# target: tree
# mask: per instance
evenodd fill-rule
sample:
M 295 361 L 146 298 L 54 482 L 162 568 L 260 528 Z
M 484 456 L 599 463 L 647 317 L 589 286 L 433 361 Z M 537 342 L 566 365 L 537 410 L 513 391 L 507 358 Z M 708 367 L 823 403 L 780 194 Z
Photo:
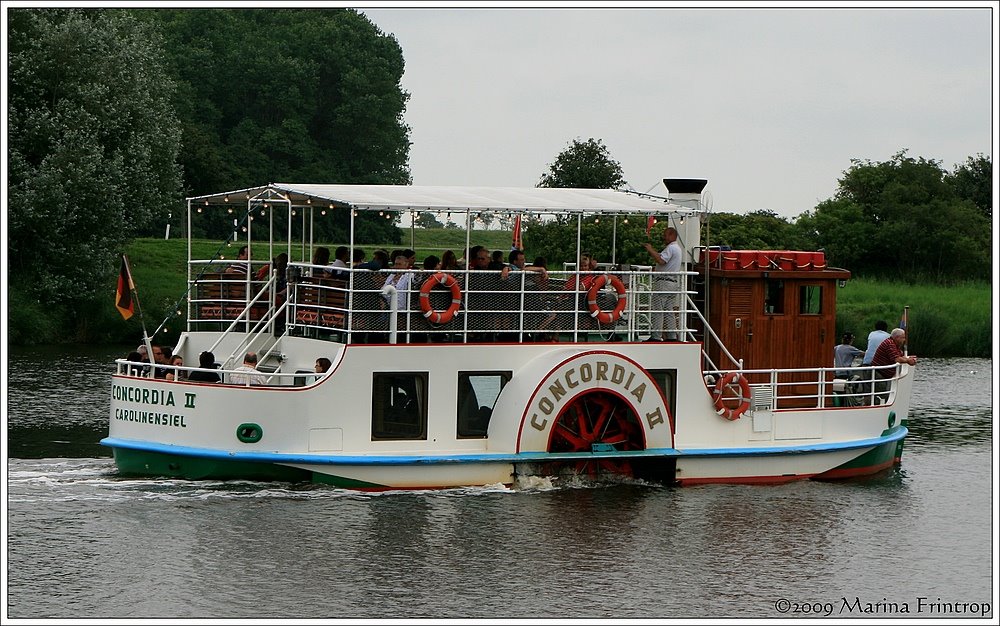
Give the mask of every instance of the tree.
M 608 149 L 601 140 L 592 138 L 585 141 L 575 140 L 555 158 L 555 162 L 549 165 L 549 171 L 542 175 L 537 187 L 588 188 L 597 189 L 620 189 L 627 185 L 621 165 L 611 157 Z
M 711 214 L 703 226 L 704 245 L 726 245 L 735 249 L 764 250 L 809 249 L 809 245 L 798 233 L 790 222 L 778 216 L 775 212 L 768 210 L 755 210 L 743 215 L 724 212 Z
M 949 177 L 936 160 L 909 157 L 904 149 L 885 162 L 852 160 L 852 166 L 841 177 L 835 197 L 800 218 L 800 231 L 812 236 L 815 243 L 832 251 L 836 262 L 844 262 L 851 270 L 865 275 L 948 281 L 987 278 L 990 274 L 990 221 L 973 202 L 955 192 L 954 176 Z
M 945 176 L 945 180 L 952 188 L 959 198 L 971 201 L 974 205 L 987 220 L 992 220 L 993 187 L 991 158 L 980 153 L 975 157 L 970 156 L 964 164 L 957 165 L 954 172 Z
M 167 39 L 169 64 L 179 86 L 176 103 L 182 123 L 184 149 L 181 156 L 187 195 L 195 195 L 251 187 L 277 181 L 358 184 L 409 184 L 409 128 L 402 120 L 409 94 L 400 88 L 405 63 L 397 40 L 382 33 L 367 17 L 353 10 L 251 9 L 177 9 L 136 12 L 144 19 L 157 23 Z M 385 242 L 392 238 L 398 220 L 382 218 L 363 212 L 358 216 L 363 229 Z M 346 241 L 347 223 L 340 214 L 315 223 L 317 239 Z M 218 224 L 214 236 L 222 236 L 227 225 Z
M 420 212 L 414 220 L 415 226 L 419 228 L 434 229 L 440 229 L 445 227 L 436 217 L 432 212 Z
M 134 235 L 162 228 L 168 212 L 180 206 L 180 173 L 176 163 L 181 129 L 171 104 L 173 83 L 161 62 L 162 52 L 157 32 L 121 12 L 50 9 L 13 9 L 9 10 L 9 208 L 9 248 L 8 271 L 13 285 L 40 300 L 79 304 L 106 290 L 110 275 L 118 268 L 117 254 Z

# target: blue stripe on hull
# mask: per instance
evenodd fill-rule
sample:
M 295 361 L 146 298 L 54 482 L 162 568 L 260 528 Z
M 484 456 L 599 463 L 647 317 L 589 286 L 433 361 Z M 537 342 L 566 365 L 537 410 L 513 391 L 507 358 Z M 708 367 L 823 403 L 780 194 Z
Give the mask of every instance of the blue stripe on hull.
M 509 462 L 513 463 L 583 459 L 690 457 L 744 457 L 805 454 L 865 448 L 903 440 L 909 431 L 904 426 L 879 437 L 843 442 L 774 447 L 691 449 L 655 448 L 638 451 L 613 451 L 562 453 L 534 452 L 488 454 L 410 455 L 319 455 L 267 452 L 239 452 L 162 444 L 154 442 L 128 440 L 108 437 L 101 440 L 101 444 L 109 447 L 194 457 L 261 463 L 332 465 L 367 465 L 400 466 L 428 464 L 449 464 Z

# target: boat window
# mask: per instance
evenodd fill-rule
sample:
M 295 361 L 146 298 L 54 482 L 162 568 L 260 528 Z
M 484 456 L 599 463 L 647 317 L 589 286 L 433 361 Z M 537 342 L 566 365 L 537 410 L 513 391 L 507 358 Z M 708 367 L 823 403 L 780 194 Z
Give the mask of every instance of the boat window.
M 649 373 L 661 390 L 671 416 L 675 415 L 676 389 L 676 369 L 659 369 L 661 370 L 650 369 Z M 671 428 L 675 429 L 675 424 L 671 423 Z
M 814 314 L 819 315 L 822 311 L 822 287 L 818 285 L 804 285 L 800 287 L 800 314 Z
M 511 371 L 501 372 L 458 372 L 458 388 L 457 437 L 462 438 L 482 438 L 486 436 L 491 415 L 497 399 L 503 387 L 511 378 Z
M 372 426 L 372 439 L 412 439 L 425 440 L 427 431 L 427 372 L 388 373 L 384 372 L 373 373 Z
M 784 314 L 784 280 L 768 279 L 766 282 L 765 307 L 764 312 L 767 314 Z

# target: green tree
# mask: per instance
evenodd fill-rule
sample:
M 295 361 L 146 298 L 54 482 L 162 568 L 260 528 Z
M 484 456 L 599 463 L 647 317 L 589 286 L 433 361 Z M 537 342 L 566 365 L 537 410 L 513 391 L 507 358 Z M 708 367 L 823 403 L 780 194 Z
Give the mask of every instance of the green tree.
M 436 217 L 432 212 L 420 212 L 414 220 L 415 226 L 419 228 L 436 229 L 440 229 L 445 227 Z
M 627 185 L 621 165 L 611 157 L 609 150 L 600 139 L 591 138 L 583 142 L 578 139 L 572 141 L 569 146 L 560 153 L 549 167 L 548 171 L 542 175 L 537 187 L 588 188 L 595 189 L 619 189 Z
M 180 207 L 180 169 L 175 165 L 181 131 L 171 104 L 173 83 L 163 67 L 160 39 L 155 31 L 120 12 L 49 9 L 11 9 L 8 34 L 9 155 L 8 207 L 9 247 L 8 272 L 13 287 L 38 300 L 64 302 L 75 308 L 107 288 L 110 276 L 118 268 L 117 254 L 132 237 L 164 228 L 167 213 Z
M 734 249 L 763 250 L 812 249 L 809 244 L 799 233 L 791 222 L 780 217 L 772 210 L 755 210 L 742 215 L 724 212 L 710 214 L 703 224 L 703 245 L 727 245 Z
M 849 268 L 862 275 L 948 281 L 986 278 L 990 271 L 990 222 L 971 200 L 959 196 L 939 162 L 923 158 L 913 159 L 903 150 L 884 162 L 852 160 L 852 166 L 839 181 L 838 191 L 832 200 L 823 203 L 800 219 L 802 232 L 811 233 L 816 243 L 845 256 L 833 258 L 837 263 L 854 261 Z
M 987 220 L 992 220 L 993 187 L 991 158 L 980 153 L 976 157 L 969 156 L 965 163 L 956 166 L 954 172 L 945 175 L 945 180 L 953 189 L 957 197 L 971 201 L 974 205 Z
M 363 15 L 354 10 L 250 9 L 174 9 L 137 12 L 162 28 L 168 43 L 168 60 L 179 86 L 176 103 L 182 123 L 184 148 L 181 157 L 187 194 L 195 195 L 256 186 L 270 182 L 320 182 L 354 184 L 409 184 L 409 127 L 402 121 L 409 95 L 400 87 L 404 64 L 401 48 L 394 37 L 385 35 Z M 398 220 L 361 212 L 356 227 L 380 240 L 390 241 Z M 337 212 L 315 223 L 318 239 L 346 241 L 349 214 Z M 210 230 L 220 237 L 228 227 L 223 219 Z

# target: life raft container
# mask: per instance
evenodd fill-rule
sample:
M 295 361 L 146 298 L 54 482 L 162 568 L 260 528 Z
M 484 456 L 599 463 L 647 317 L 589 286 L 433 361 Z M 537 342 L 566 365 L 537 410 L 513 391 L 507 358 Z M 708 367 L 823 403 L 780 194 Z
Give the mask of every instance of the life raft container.
M 445 324 L 453 319 L 461 304 L 462 293 L 456 279 L 448 273 L 439 272 L 430 276 L 420 288 L 419 303 L 424 316 L 429 322 L 436 324 Z M 434 310 L 431 306 L 429 300 L 429 295 L 432 289 L 440 284 L 451 290 L 452 302 L 450 306 L 443 311 Z
M 597 319 L 600 324 L 610 324 L 616 322 L 620 317 L 626 306 L 626 291 L 624 285 L 620 279 L 616 276 L 604 274 L 596 277 L 588 292 L 588 306 L 591 316 Z M 609 281 L 617 293 L 617 302 L 614 308 L 610 311 L 605 311 L 600 308 L 597 303 L 597 298 L 599 293 Z
M 745 411 L 749 410 L 751 395 L 749 384 L 745 376 L 737 372 L 729 372 L 717 382 L 713 394 L 715 399 L 714 404 L 717 414 L 728 420 L 733 421 L 739 419 Z M 723 394 L 725 389 L 734 383 L 738 383 L 740 391 L 740 404 L 735 408 L 730 408 L 725 405 L 723 401 Z

